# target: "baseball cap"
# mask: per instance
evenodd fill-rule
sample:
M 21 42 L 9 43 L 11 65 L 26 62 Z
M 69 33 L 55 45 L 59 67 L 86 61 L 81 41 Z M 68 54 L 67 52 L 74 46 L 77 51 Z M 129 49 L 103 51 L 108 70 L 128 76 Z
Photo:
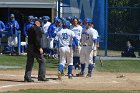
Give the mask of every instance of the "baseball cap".
M 85 17 L 84 22 L 89 23 L 93 22 L 92 21 L 91 19 L 87 18 L 86 19 Z
M 10 17 L 15 17 L 14 14 L 10 14 Z
M 28 19 L 33 19 L 35 18 L 31 15 L 32 16 L 28 16 Z
M 51 18 L 48 16 L 43 16 L 43 20 L 49 20 Z

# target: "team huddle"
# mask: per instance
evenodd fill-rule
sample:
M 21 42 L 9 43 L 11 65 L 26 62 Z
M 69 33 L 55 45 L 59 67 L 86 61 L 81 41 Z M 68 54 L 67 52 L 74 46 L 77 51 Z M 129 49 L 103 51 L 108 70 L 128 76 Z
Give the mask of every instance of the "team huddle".
M 80 76 L 84 76 L 85 72 L 86 64 L 88 64 L 88 75 L 87 73 L 86 77 L 91 77 L 92 73 L 92 69 L 93 69 L 95 64 L 97 52 L 97 44 L 99 40 L 98 32 L 92 27 L 94 26 L 92 20 L 88 18 L 84 19 L 82 23 L 81 21 L 78 17 L 74 16 L 75 17 L 67 17 L 66 19 L 62 18 L 61 19 L 57 18 L 53 19 L 56 21 L 48 27 L 48 36 L 50 41 L 50 47 L 52 47 L 52 49 L 56 47 L 58 52 L 58 58 L 59 62 L 58 69 L 58 79 L 61 79 L 63 72 L 64 67 L 67 63 L 68 69 L 68 78 L 71 79 L 73 74 L 72 73 L 73 66 L 76 68 L 80 69 L 81 67 L 81 72 L 76 75 Z M 52 44 L 54 45 L 51 45 Z
M 85 69 L 87 64 L 88 66 L 88 71 L 86 77 L 91 77 L 92 75 L 92 69 L 94 68 L 96 60 L 97 51 L 99 40 L 99 36 L 97 30 L 94 29 L 94 25 L 91 19 L 87 18 L 83 20 L 80 19 L 76 16 L 72 17 L 70 16 L 65 18 L 61 18 L 55 17 L 53 23 L 51 23 L 47 20 L 51 19 L 47 16 L 43 16 L 42 18 L 43 20 L 41 29 L 39 28 L 38 28 L 38 24 L 35 24 L 35 27 L 31 27 L 26 31 L 30 31 L 27 33 L 30 34 L 28 38 L 28 42 L 27 61 L 25 73 L 25 75 L 24 77 L 26 82 L 31 82 L 34 80 L 31 80 L 31 73 L 33 62 L 32 56 L 33 58 L 35 53 L 38 55 L 36 57 L 40 65 L 39 69 L 39 73 L 38 78 L 40 77 L 40 79 L 38 80 L 45 81 L 46 81 L 45 76 L 45 61 L 41 53 L 43 48 L 43 56 L 44 54 L 47 55 L 49 57 L 55 58 L 57 54 L 59 63 L 58 68 L 58 79 L 61 79 L 64 73 L 64 68 L 67 63 L 68 72 L 67 72 L 69 80 L 70 79 L 72 79 L 73 75 L 72 71 L 74 66 L 76 70 L 77 68 L 82 70 L 76 75 L 79 76 L 85 76 Z M 33 48 L 37 48 L 36 47 L 36 46 L 40 46 L 39 41 L 39 38 L 40 32 L 41 30 L 42 31 L 41 44 L 41 48 L 39 47 L 36 49 L 40 49 L 36 51 L 38 51 L 39 52 L 34 52 Z M 32 34 L 33 32 L 37 33 L 34 37 Z M 39 29 L 40 31 L 38 31 L 36 30 Z M 37 23 L 39 22 L 34 21 Z M 37 37 L 37 39 L 34 38 Z M 38 43 L 36 43 L 37 41 L 38 41 Z M 35 47 L 32 46 L 35 45 Z M 38 60 L 39 58 L 40 60 L 40 61 Z M 31 15 L 30 18 L 32 17 Z

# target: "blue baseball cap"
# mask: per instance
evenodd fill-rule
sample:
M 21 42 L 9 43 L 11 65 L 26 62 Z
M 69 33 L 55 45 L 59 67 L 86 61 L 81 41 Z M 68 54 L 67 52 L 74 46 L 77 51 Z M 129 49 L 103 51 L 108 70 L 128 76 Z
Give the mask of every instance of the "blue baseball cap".
M 71 18 L 73 17 L 69 16 L 65 18 L 70 21 L 73 19 Z
M 27 19 L 33 19 L 35 18 L 31 15 L 27 17 L 29 18 Z
M 63 28 L 70 28 L 70 23 L 67 19 L 67 21 L 64 21 L 63 24 Z
M 92 21 L 91 19 L 87 18 L 86 19 L 85 17 L 84 22 L 89 23 L 93 22 Z
M 47 20 L 47 21 L 51 18 L 48 16 L 43 16 L 43 20 Z

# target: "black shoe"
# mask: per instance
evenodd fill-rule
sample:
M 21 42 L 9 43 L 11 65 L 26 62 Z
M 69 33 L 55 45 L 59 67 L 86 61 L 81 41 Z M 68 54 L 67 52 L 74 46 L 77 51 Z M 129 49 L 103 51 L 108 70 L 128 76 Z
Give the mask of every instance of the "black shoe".
M 39 78 L 38 81 L 50 81 L 48 79 L 44 78 Z
M 24 82 L 34 82 L 34 80 L 30 79 L 24 79 Z

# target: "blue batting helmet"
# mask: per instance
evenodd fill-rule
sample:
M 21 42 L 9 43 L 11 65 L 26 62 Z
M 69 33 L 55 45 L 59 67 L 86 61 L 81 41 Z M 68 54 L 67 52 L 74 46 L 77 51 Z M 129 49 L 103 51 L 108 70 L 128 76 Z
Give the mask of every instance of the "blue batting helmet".
M 70 23 L 67 19 L 65 22 L 64 20 L 63 27 L 64 28 L 70 28 Z

